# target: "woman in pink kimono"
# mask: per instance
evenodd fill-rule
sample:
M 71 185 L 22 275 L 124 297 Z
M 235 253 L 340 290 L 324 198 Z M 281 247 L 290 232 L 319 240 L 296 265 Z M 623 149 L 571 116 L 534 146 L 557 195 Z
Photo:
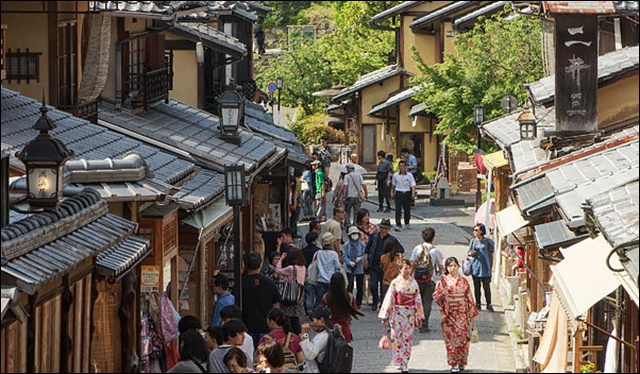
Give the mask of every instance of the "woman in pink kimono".
M 465 278 L 459 275 L 459 265 L 458 260 L 454 257 L 450 257 L 445 260 L 445 271 L 433 294 L 433 298 L 439 307 L 442 317 L 441 325 L 447 353 L 447 361 L 451 368 L 451 373 L 457 373 L 464 370 L 464 368 L 467 364 L 469 348 L 469 340 L 468 335 L 469 325 L 475 318 L 479 314 L 472 296 L 469 284 Z
M 412 262 L 404 257 L 401 262 L 400 274 L 396 278 L 391 281 L 380 310 L 378 317 L 382 319 L 382 325 L 386 328 L 391 328 L 391 345 L 394 365 L 404 373 L 408 373 L 408 364 L 411 354 L 414 329 L 420 328 L 424 317 L 424 313 L 418 283 L 411 277 L 412 267 Z

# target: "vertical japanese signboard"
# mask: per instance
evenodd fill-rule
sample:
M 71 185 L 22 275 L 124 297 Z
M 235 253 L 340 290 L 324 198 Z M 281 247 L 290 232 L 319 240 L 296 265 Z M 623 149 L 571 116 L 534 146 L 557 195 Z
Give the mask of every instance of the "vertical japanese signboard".
M 556 130 L 574 132 L 591 132 L 597 130 L 597 67 L 598 45 L 598 24 L 597 15 L 567 14 L 555 14 L 556 26 L 555 100 L 556 104 Z
M 598 15 L 615 13 L 615 7 L 612 1 L 543 1 L 542 5 L 555 21 L 555 86 L 556 130 L 570 132 L 592 132 L 597 130 L 597 119 L 598 41 Z

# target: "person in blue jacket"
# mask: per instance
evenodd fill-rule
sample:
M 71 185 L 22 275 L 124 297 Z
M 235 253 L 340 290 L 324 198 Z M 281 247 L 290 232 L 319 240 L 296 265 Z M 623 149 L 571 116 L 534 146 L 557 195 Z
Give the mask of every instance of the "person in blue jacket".
M 491 292 L 490 285 L 493 259 L 494 245 L 493 240 L 485 236 L 487 234 L 485 224 L 479 223 L 473 227 L 473 238 L 470 243 L 467 255 L 472 258 L 471 265 L 471 273 L 473 280 L 475 301 L 477 309 L 481 310 L 481 288 L 483 288 L 487 305 L 486 309 L 492 313 L 494 310 L 491 304 Z
M 229 279 L 223 274 L 219 273 L 214 275 L 211 285 L 211 289 L 214 294 L 216 299 L 214 308 L 211 320 L 210 325 L 222 325 L 221 321 L 220 312 L 225 306 L 231 305 L 235 305 L 235 298 L 233 294 L 229 290 Z
M 343 258 L 345 262 L 348 282 L 347 292 L 352 293 L 354 288 L 354 279 L 355 277 L 356 291 L 355 299 L 357 308 L 360 309 L 362 304 L 364 280 L 364 262 L 365 246 L 364 242 L 360 240 L 360 230 L 355 226 L 350 226 L 347 233 L 349 241 L 344 244 L 342 250 Z

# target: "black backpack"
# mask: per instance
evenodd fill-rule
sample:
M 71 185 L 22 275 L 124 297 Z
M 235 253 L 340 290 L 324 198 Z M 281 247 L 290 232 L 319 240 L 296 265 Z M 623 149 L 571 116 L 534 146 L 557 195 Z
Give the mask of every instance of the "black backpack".
M 317 362 L 320 373 L 351 373 L 353 361 L 353 347 L 348 344 L 336 325 L 333 330 L 327 329 L 329 336 L 327 344 L 324 350 L 324 355 L 323 360 Z

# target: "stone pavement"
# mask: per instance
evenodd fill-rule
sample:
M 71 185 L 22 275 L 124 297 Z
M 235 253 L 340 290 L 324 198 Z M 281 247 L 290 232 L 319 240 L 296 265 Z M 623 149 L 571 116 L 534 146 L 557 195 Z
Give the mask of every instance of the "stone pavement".
M 392 235 L 399 239 L 405 249 L 405 255 L 409 257 L 413 247 L 421 242 L 421 230 L 428 225 L 434 228 L 436 232 L 434 243 L 441 251 L 444 258 L 455 256 L 461 261 L 465 256 L 470 241 L 473 223 L 475 192 L 451 196 L 458 199 L 464 198 L 466 202 L 465 206 L 430 206 L 428 199 L 418 200 L 412 210 L 411 229 L 400 232 L 391 231 Z M 491 313 L 483 309 L 476 320 L 479 332 L 480 342 L 470 346 L 469 362 L 466 371 L 471 372 L 514 372 L 523 366 L 518 360 L 519 356 L 514 354 L 515 346 L 508 325 L 499 290 L 492 283 L 492 303 L 496 312 Z M 362 312 L 366 315 L 352 322 L 354 356 L 353 372 L 399 372 L 391 363 L 391 351 L 379 349 L 377 345 L 383 331 L 377 312 L 372 312 L 370 306 L 363 303 Z M 440 326 L 441 317 L 437 306 L 434 302 L 429 324 L 431 333 L 415 333 L 412 355 L 409 365 L 410 372 L 449 372 L 450 368 L 446 361 L 446 352 Z M 366 180 L 370 199 L 361 206 L 369 210 L 372 222 L 379 223 L 382 218 L 389 218 L 395 227 L 395 210 L 388 213 L 377 213 L 377 193 L 372 181 Z M 299 227 L 303 237 L 308 230 L 307 222 L 300 222 Z M 330 218 L 333 207 L 329 203 L 327 218 Z M 466 278 L 473 287 L 471 277 Z M 482 300 L 484 309 L 484 294 Z

